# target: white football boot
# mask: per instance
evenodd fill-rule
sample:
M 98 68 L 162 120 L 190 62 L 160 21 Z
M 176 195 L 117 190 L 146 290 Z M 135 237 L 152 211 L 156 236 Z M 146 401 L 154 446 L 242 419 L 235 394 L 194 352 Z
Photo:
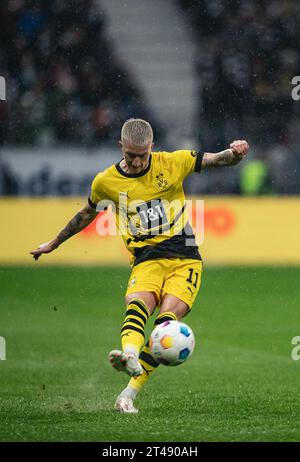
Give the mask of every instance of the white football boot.
M 138 413 L 138 409 L 135 408 L 133 404 L 133 400 L 129 397 L 119 395 L 115 403 L 114 408 L 117 411 L 121 413 Z
M 125 353 L 120 350 L 112 350 L 109 354 L 109 360 L 111 364 L 117 371 L 121 371 L 126 373 L 132 377 L 137 377 L 143 373 L 143 369 L 137 358 L 134 354 L 129 353 Z

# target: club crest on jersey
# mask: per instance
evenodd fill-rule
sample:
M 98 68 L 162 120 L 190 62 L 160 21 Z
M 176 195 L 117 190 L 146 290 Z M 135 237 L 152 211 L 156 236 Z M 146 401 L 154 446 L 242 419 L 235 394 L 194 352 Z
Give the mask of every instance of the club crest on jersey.
M 162 189 L 166 189 L 168 186 L 168 181 L 163 177 L 163 173 L 158 174 L 160 175 L 156 175 L 157 183 L 158 187 Z

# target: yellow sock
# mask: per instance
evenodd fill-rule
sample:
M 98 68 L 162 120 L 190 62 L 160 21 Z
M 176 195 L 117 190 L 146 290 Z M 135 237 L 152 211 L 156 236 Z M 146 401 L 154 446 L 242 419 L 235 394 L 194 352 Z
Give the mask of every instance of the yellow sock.
M 138 392 L 148 381 L 150 377 L 155 370 L 159 364 L 156 360 L 152 355 L 149 347 L 149 343 L 148 341 L 142 350 L 139 357 L 139 360 L 145 372 L 141 376 L 131 378 L 127 386 L 134 388 Z M 171 312 L 166 312 L 159 315 L 155 320 L 154 327 L 166 321 L 173 320 L 177 320 L 177 316 Z
M 123 323 L 121 331 L 121 339 L 122 347 L 123 351 L 127 353 L 131 352 L 138 356 L 144 344 L 145 336 L 144 330 L 149 314 L 147 308 L 145 304 L 142 300 L 138 299 L 133 299 L 128 303 L 127 307 L 126 316 Z

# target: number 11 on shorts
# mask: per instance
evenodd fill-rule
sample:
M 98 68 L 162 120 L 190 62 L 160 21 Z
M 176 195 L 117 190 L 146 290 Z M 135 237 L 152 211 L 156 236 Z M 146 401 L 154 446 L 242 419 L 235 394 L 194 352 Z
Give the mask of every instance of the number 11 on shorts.
M 197 285 L 199 274 L 198 272 L 194 272 L 194 270 L 195 269 L 191 268 L 187 270 L 189 271 L 189 277 L 185 280 L 190 283 L 191 283 L 196 289 Z

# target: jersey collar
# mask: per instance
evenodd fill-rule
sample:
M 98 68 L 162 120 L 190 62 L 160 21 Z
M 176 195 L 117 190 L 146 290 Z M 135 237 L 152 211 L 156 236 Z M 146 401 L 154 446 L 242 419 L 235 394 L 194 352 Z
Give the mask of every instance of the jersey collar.
M 120 168 L 120 163 L 121 161 L 115 164 L 115 166 L 118 172 L 123 176 L 130 178 L 135 178 L 143 176 L 150 170 L 151 164 L 152 156 L 150 153 L 149 160 L 148 164 L 146 168 L 146 169 L 141 172 L 133 174 L 128 173 L 123 171 L 121 167 Z

